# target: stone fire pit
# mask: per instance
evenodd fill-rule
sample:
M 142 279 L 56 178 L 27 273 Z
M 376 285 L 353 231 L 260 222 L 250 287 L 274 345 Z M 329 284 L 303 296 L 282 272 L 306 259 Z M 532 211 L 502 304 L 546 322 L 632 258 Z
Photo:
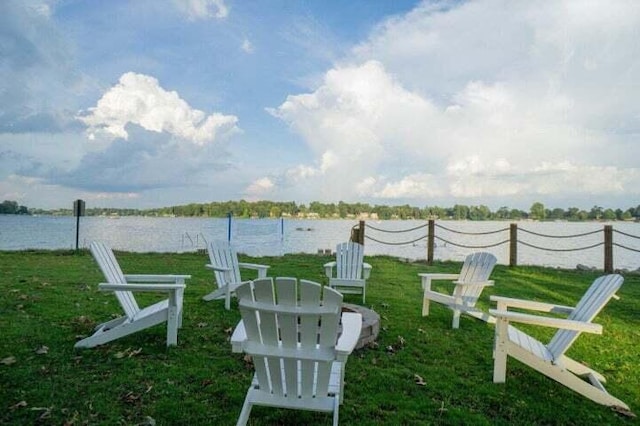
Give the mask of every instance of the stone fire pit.
M 362 327 L 358 343 L 356 345 L 355 349 L 360 349 L 370 344 L 376 340 L 380 329 L 380 316 L 374 311 L 362 306 L 351 304 L 343 304 L 342 311 L 345 312 L 349 312 L 360 313 L 362 316 Z

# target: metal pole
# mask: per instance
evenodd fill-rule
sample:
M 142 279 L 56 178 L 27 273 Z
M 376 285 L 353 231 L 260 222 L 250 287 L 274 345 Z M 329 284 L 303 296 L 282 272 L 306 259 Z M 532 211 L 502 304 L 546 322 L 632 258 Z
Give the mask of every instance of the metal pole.
M 228 242 L 231 242 L 232 230 L 231 232 L 232 222 L 232 214 L 230 211 L 228 214 Z

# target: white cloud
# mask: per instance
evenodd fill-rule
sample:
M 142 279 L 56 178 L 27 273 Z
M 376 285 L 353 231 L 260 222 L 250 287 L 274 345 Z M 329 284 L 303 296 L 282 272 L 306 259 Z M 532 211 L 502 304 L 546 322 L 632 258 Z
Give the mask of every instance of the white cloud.
M 241 46 L 242 51 L 243 51 L 246 53 L 250 54 L 254 52 L 254 48 L 253 45 L 250 40 L 249 40 L 245 38 L 242 43 Z
M 292 184 L 291 175 L 327 200 L 363 198 L 430 200 L 435 197 L 444 202 L 462 197 L 470 199 L 553 196 L 602 196 L 608 193 L 636 195 L 640 192 L 632 182 L 640 173 L 637 163 L 640 108 L 637 75 L 640 53 L 640 4 L 632 1 L 535 3 L 482 0 L 473 2 L 424 2 L 407 15 L 394 17 L 380 24 L 366 41 L 356 46 L 346 60 L 326 72 L 320 84 L 310 93 L 291 95 L 278 108 L 268 110 L 301 136 L 314 156 L 310 164 L 297 166 L 296 170 L 315 170 L 303 176 L 290 171 L 274 182 L 283 189 Z
M 259 198 L 264 196 L 270 193 L 274 186 L 274 184 L 271 179 L 267 177 L 263 177 L 252 182 L 245 190 L 246 194 L 253 198 Z
M 87 133 L 91 139 L 99 134 L 111 138 L 128 139 L 127 125 L 131 123 L 153 132 L 164 132 L 199 145 L 205 145 L 220 137 L 238 130 L 236 124 L 238 120 L 235 116 L 216 113 L 206 116 L 204 112 L 192 108 L 174 91 L 166 91 L 159 84 L 158 80 L 150 76 L 129 72 L 122 75 L 118 84 L 107 91 L 98 102 L 96 106 L 81 114 L 78 119 L 88 126 Z
M 174 0 L 175 5 L 191 20 L 199 20 L 215 18 L 219 19 L 223 19 L 227 17 L 230 11 L 223 0 Z

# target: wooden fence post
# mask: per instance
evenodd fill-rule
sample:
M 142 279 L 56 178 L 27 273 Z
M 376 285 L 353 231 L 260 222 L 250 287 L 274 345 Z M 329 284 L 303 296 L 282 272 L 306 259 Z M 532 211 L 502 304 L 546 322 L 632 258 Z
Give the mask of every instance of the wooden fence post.
M 509 262 L 509 266 L 514 267 L 512 266 L 517 266 L 517 224 L 513 222 L 510 226 L 510 243 Z
M 614 268 L 613 267 L 613 225 L 604 225 L 604 269 L 605 273 L 613 273 Z
M 365 222 L 361 219 L 358 226 L 354 226 L 351 230 L 350 241 L 358 243 L 364 246 L 364 242 Z
M 434 231 L 435 229 L 435 222 L 433 219 L 429 219 L 428 222 L 427 257 L 427 264 L 432 266 L 434 257 L 435 237 Z

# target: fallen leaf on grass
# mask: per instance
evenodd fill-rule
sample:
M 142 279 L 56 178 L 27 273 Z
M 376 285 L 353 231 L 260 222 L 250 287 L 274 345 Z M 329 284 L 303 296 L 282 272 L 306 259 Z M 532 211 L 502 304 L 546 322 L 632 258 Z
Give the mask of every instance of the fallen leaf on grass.
M 24 400 L 22 400 L 15 404 L 10 407 L 9 406 L 10 410 L 13 410 L 19 408 L 25 407 L 27 406 L 27 402 Z
M 233 333 L 233 329 L 234 328 L 230 327 L 224 330 L 224 331 L 227 335 L 231 335 Z
M 47 354 L 49 350 L 49 349 L 47 346 L 43 345 L 41 346 L 35 350 L 35 353 L 40 355 Z
M 135 426 L 155 426 L 156 424 L 156 423 L 155 419 L 150 416 L 146 416 L 144 420 L 140 423 Z
M 139 354 L 142 352 L 142 348 L 141 347 L 136 350 L 131 351 L 128 355 L 129 359 L 130 358 Z
M 426 385 L 426 383 L 422 377 L 417 374 L 414 374 L 414 378 L 417 385 L 424 386 Z
M 43 420 L 49 418 L 51 414 L 52 408 L 53 407 L 34 407 L 30 409 L 33 411 L 42 411 L 42 413 L 39 417 L 39 420 Z
M 402 336 L 398 336 L 398 343 L 400 347 L 404 347 L 406 343 L 406 341 Z
M 84 315 L 82 315 L 74 319 L 74 323 L 75 322 L 79 324 L 89 324 L 93 322 L 93 321 L 86 316 Z
M 127 352 L 131 349 L 129 348 L 124 351 L 121 351 L 114 354 L 114 358 L 119 359 L 120 359 L 124 358 L 127 354 Z
M 136 402 L 140 399 L 140 395 L 135 394 L 132 392 L 127 392 L 122 398 L 122 399 L 124 402 L 132 404 Z
M 244 363 L 245 361 L 245 366 L 248 368 L 252 368 L 253 366 L 253 361 L 251 355 L 245 354 L 243 358 Z
M 199 322 L 197 325 L 198 328 L 205 328 L 208 324 L 205 322 Z
M 62 424 L 65 426 L 71 426 L 73 425 L 77 422 L 79 415 L 78 411 L 75 411 L 72 418 L 67 420 Z M 66 414 L 67 414 L 67 411 L 64 411 L 64 408 L 62 411 Z
M 9 365 L 16 363 L 16 359 L 14 356 L 10 356 L 5 358 L 4 357 L 1 361 L 0 359 L 0 364 Z

